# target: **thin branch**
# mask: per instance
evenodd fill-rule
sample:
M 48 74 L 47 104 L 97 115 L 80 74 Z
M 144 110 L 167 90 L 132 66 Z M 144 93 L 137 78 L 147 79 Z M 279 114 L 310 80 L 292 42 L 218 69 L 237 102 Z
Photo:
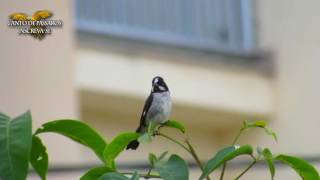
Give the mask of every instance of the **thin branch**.
M 242 133 L 243 133 L 244 129 L 240 129 L 240 130 L 235 138 L 232 143 L 232 145 L 235 145 Z
M 154 167 L 152 164 L 147 173 L 148 177 L 151 173 Z
M 185 141 L 188 146 L 190 150 L 190 153 L 193 157 L 198 165 L 203 172 L 204 168 L 203 165 L 195 151 L 193 147 L 187 138 Z M 206 177 L 207 180 L 211 180 L 209 176 Z
M 234 146 L 237 142 L 241 135 L 244 130 L 243 128 L 241 129 L 240 130 L 236 136 L 232 143 L 232 146 Z M 220 178 L 218 179 L 223 180 L 225 171 L 227 166 L 227 163 L 224 163 L 222 169 L 220 176 Z
M 185 140 L 185 141 L 188 146 L 190 150 L 190 152 L 193 157 L 196 161 L 196 162 L 202 171 L 204 170 L 203 165 L 200 160 L 193 147 L 190 143 L 188 139 Z
M 239 179 L 249 170 L 257 163 L 257 161 L 255 157 L 251 155 L 252 159 L 253 157 L 253 162 L 239 175 L 234 179 L 237 180 Z
M 140 177 L 147 178 L 145 179 L 152 178 L 156 178 L 160 179 L 162 178 L 158 175 L 152 174 L 140 174 L 138 173 Z M 136 173 L 130 172 L 121 172 L 121 174 L 128 175 L 133 175 Z
M 187 152 L 191 153 L 191 151 L 184 145 L 178 141 L 164 134 L 159 132 L 158 135 L 164 137 L 178 145 L 185 149 Z
M 178 141 L 166 135 L 159 132 L 158 135 L 164 137 L 180 146 L 184 149 L 191 154 L 191 155 L 195 160 L 200 169 L 203 171 L 203 166 L 199 158 L 194 149 L 188 140 L 187 138 L 185 141 L 188 146 L 186 146 Z M 207 180 L 210 180 L 210 177 L 207 177 Z
M 225 171 L 226 169 L 227 163 L 224 163 L 222 169 L 220 176 L 220 178 L 218 179 L 223 180 Z

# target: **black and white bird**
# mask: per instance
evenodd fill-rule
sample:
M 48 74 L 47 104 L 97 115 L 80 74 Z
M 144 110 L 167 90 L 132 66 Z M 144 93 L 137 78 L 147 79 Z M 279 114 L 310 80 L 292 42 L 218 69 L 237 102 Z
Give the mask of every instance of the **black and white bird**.
M 169 89 L 162 77 L 157 76 L 153 78 L 152 83 L 152 87 L 151 92 L 145 103 L 142 114 L 140 120 L 140 124 L 136 131 L 138 133 L 145 133 L 147 130 L 149 122 L 153 122 L 155 124 L 162 124 L 166 122 L 168 120 L 171 113 L 172 104 Z M 132 149 L 134 150 L 138 148 L 139 144 L 139 143 L 136 139 L 128 144 L 127 149 Z

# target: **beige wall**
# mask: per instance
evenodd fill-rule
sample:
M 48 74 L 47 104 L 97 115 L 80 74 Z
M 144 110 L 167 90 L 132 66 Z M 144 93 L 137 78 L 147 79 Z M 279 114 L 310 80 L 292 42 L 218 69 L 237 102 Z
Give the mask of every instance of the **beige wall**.
M 76 118 L 78 113 L 77 111 L 73 77 L 74 61 L 74 53 L 73 34 L 71 12 L 72 5 L 71 1 L 42 1 L 38 0 L 28 1 L 23 1 L 1 0 L 0 5 L 1 9 L 0 14 L 0 52 L 1 56 L 0 63 L 0 111 L 7 113 L 11 116 L 15 116 L 29 109 L 32 110 L 34 130 L 46 121 L 53 120 L 59 118 Z M 54 28 L 52 34 L 41 41 L 34 39 L 29 36 L 19 36 L 17 29 L 7 27 L 8 17 L 11 13 L 22 12 L 32 15 L 36 10 L 47 9 L 54 13 L 54 18 L 63 20 L 64 24 L 62 28 Z M 70 141 L 62 137 L 51 134 L 45 138 L 44 142 L 48 147 L 51 163 L 74 163 L 79 162 L 80 148 Z
M 319 130 L 320 124 L 319 114 L 320 100 L 320 72 L 318 69 L 320 66 L 319 56 L 320 57 L 319 45 L 320 41 L 320 22 L 318 19 L 320 12 L 318 8 L 320 2 L 315 0 L 306 2 L 295 0 L 286 0 L 284 1 L 259 1 L 258 5 L 259 25 L 259 36 L 261 40 L 261 47 L 270 49 L 275 53 L 276 71 L 276 78 L 274 83 L 275 105 L 275 111 L 273 125 L 279 136 L 279 143 L 275 148 L 279 150 L 297 154 L 312 155 L 320 155 L 320 144 L 318 142 L 320 138 L 320 134 Z
M 273 85 L 274 87 L 274 107 L 275 111 L 273 115 L 272 127 L 277 133 L 279 137 L 279 141 L 276 145 L 267 137 L 260 138 L 256 140 L 260 144 L 272 147 L 276 153 L 285 153 L 307 157 L 320 157 L 320 143 L 319 145 L 320 133 L 319 129 L 320 125 L 319 113 L 320 101 L 320 70 L 319 72 L 320 63 L 319 59 L 320 55 L 320 35 L 318 32 L 320 31 L 319 10 L 320 2 L 315 0 L 309 1 L 290 0 L 278 1 L 273 0 L 269 1 L 259 0 L 257 3 L 258 34 L 260 43 L 260 48 L 271 50 L 274 54 L 276 69 L 276 74 Z M 297 175 L 291 170 L 285 170 L 281 169 L 276 174 L 276 179 L 299 179 Z M 252 171 L 250 179 L 269 179 L 261 176 L 268 171 Z M 320 163 L 318 163 L 316 168 L 320 169 Z

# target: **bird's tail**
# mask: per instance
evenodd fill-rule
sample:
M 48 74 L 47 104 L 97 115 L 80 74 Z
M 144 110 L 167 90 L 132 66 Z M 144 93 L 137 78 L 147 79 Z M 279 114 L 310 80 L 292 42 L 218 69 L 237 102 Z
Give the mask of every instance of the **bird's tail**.
M 126 149 L 128 150 L 129 149 L 136 150 L 138 147 L 140 143 L 139 144 L 138 140 L 134 140 L 132 141 L 127 145 Z M 139 126 L 137 130 L 135 131 L 138 133 L 142 133 L 142 132 L 144 128 L 140 126 Z
M 136 150 L 138 147 L 140 143 L 136 140 L 134 140 L 130 142 L 126 148 L 128 150 L 129 149 Z

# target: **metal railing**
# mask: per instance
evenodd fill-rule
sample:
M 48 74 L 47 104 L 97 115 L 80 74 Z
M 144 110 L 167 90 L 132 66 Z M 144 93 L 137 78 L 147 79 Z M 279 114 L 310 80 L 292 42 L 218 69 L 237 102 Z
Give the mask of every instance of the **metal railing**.
M 79 30 L 98 33 L 131 38 L 185 46 L 196 48 L 239 53 L 249 53 L 254 47 L 254 42 L 252 6 L 251 0 L 89 0 L 76 0 L 76 25 Z

